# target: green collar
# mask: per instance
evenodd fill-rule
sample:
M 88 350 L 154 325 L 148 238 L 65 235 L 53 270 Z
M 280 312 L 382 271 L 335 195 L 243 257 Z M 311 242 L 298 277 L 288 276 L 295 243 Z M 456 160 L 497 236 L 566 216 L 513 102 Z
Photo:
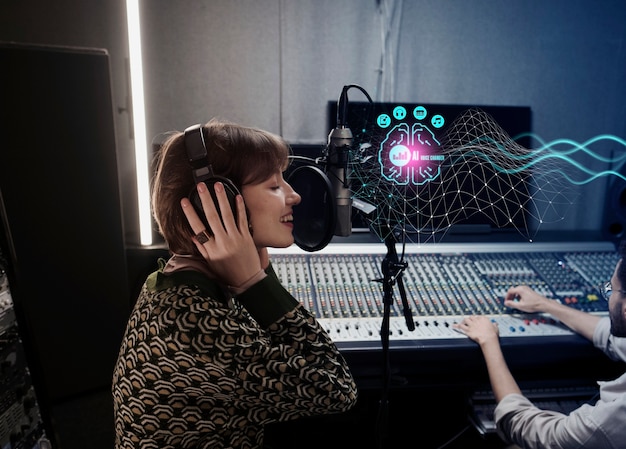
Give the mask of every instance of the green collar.
M 207 296 L 223 301 L 227 301 L 229 297 L 219 283 L 212 279 L 207 278 L 204 274 L 193 270 L 181 271 L 177 271 L 166 275 L 162 272 L 165 265 L 165 260 L 159 259 L 159 269 L 148 276 L 146 283 L 147 287 L 152 291 L 159 291 L 182 285 L 192 285 L 196 286 Z

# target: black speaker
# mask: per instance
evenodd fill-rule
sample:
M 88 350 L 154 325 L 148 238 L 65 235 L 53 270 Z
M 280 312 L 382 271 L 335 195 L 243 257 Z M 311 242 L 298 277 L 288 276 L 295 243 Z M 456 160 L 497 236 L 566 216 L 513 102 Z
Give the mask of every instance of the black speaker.
M 626 237 L 626 180 L 616 176 L 610 179 L 608 183 L 605 199 L 602 227 L 602 235 L 604 239 L 611 241 L 616 244 Z M 619 171 L 623 176 L 626 171 L 626 167 L 622 166 Z
M 33 377 L 42 381 L 36 386 L 49 403 L 60 402 L 94 390 L 110 388 L 113 370 L 128 317 L 130 301 L 118 175 L 113 105 L 108 54 L 105 50 L 8 44 L 0 44 L 0 203 L 1 233 L 11 268 L 11 290 Z

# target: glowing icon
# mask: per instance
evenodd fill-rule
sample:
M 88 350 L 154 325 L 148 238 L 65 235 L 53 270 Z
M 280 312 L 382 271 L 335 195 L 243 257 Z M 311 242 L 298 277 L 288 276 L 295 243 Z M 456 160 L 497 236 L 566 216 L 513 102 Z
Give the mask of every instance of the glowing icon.
M 387 128 L 391 123 L 391 119 L 389 115 L 383 113 L 379 115 L 377 119 L 377 123 L 380 128 Z
M 402 167 L 408 164 L 412 157 L 411 151 L 404 145 L 395 145 L 389 152 L 389 159 L 392 164 L 398 167 Z
M 398 106 L 394 108 L 393 113 L 394 118 L 398 120 L 403 120 L 406 116 L 406 109 L 402 106 Z
M 414 117 L 418 120 L 422 120 L 423 119 L 427 116 L 427 111 L 425 107 L 421 106 L 417 106 L 414 110 L 413 113 Z
M 441 128 L 445 123 L 443 116 L 439 115 L 434 115 L 431 120 L 431 124 L 436 128 Z

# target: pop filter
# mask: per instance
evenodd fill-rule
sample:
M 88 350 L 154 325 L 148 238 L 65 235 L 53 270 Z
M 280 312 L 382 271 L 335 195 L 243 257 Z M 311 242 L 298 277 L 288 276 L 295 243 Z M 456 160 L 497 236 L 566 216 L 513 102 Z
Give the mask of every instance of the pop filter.
M 286 180 L 301 197 L 301 203 L 294 208 L 294 229 L 293 234 L 296 245 L 302 249 L 311 252 L 320 250 L 327 246 L 333 236 L 336 224 L 336 203 L 330 181 L 324 172 L 317 167 L 310 165 L 303 165 L 291 171 Z

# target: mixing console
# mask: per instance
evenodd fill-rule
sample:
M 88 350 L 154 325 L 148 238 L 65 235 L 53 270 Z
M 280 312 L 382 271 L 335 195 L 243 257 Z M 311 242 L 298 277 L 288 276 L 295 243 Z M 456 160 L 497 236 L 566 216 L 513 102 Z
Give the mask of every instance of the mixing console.
M 504 243 L 407 245 L 404 252 L 399 245 L 396 253 L 406 264 L 402 277 L 416 329 L 409 332 L 402 310 L 398 285 L 394 290 L 394 302 L 390 315 L 390 341 L 399 344 L 425 340 L 467 339 L 450 326 L 468 314 L 488 315 L 498 323 L 501 337 L 557 336 L 572 335 L 571 331 L 547 316 L 525 314 L 502 305 L 506 290 L 513 285 L 526 284 L 545 295 L 577 309 L 602 315 L 607 313 L 607 305 L 598 286 L 611 279 L 618 257 L 614 245 L 609 242 L 570 242 L 566 243 Z M 320 321 L 340 347 L 345 344 L 364 343 L 368 348 L 380 340 L 380 329 L 383 312 L 383 293 L 381 263 L 388 253 L 384 244 L 342 245 L 336 244 L 316 253 L 309 253 L 293 248 L 272 251 L 271 256 L 274 269 L 283 283 Z

